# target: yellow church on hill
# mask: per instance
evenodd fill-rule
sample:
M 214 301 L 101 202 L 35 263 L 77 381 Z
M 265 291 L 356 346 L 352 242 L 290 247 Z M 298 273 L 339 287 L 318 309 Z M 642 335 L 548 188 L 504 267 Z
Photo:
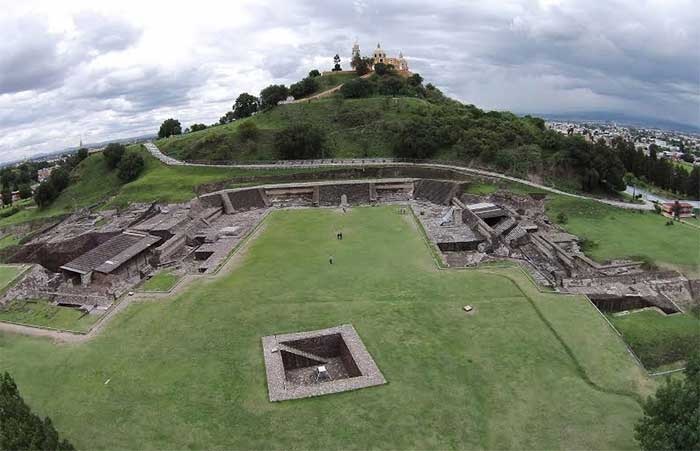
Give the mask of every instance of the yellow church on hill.
M 408 72 L 409 70 L 408 64 L 402 53 L 400 52 L 398 57 L 388 57 L 385 51 L 381 47 L 380 43 L 378 43 L 376 48 L 373 53 L 373 64 L 381 63 L 387 65 L 392 65 L 396 71 Z M 352 54 L 353 58 L 360 55 L 359 45 L 356 41 L 352 48 Z

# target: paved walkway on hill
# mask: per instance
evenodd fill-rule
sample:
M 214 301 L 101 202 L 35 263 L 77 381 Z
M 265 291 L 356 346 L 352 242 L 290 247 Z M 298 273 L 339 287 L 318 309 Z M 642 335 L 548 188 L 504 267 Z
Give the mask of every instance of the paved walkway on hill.
M 469 175 L 475 175 L 501 179 L 522 184 L 553 193 L 576 198 L 592 200 L 621 208 L 637 210 L 654 210 L 653 203 L 646 201 L 642 204 L 605 199 L 601 199 L 567 192 L 526 180 L 490 171 L 465 167 L 453 164 L 435 163 L 431 162 L 421 163 L 415 163 L 396 161 L 391 158 L 357 159 L 336 159 L 292 161 L 279 161 L 271 163 L 237 164 L 222 164 L 186 163 L 163 154 L 152 142 L 144 144 L 151 154 L 165 164 L 198 167 L 238 168 L 253 169 L 276 169 L 340 167 L 355 166 L 365 167 L 370 166 L 384 166 L 388 165 L 399 166 L 410 166 L 453 170 Z

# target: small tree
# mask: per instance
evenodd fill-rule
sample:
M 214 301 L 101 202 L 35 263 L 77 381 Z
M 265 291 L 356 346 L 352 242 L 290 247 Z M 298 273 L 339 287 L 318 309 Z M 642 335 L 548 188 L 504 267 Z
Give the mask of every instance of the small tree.
M 82 149 L 79 149 L 77 153 L 76 152 L 77 161 L 80 162 L 84 160 L 88 157 L 89 154 L 88 149 L 84 148 L 80 148 Z
M 176 135 L 180 135 L 182 132 L 182 128 L 180 123 L 177 119 L 169 118 L 163 122 L 159 130 L 158 135 L 159 138 L 166 138 L 170 136 Z
M 321 76 L 321 74 L 319 70 L 315 69 L 313 70 L 311 70 L 308 75 L 311 78 L 313 78 Z
M 34 194 L 34 200 L 39 208 L 43 208 L 51 204 L 55 197 L 51 184 L 45 181 L 38 186 Z
M 18 389 L 13 379 L 7 372 L 0 376 L 0 450 L 74 450 L 74 446 L 65 439 L 60 440 L 59 435 L 48 416 L 43 420 L 35 414 L 31 410 L 21 397 Z
M 136 153 L 130 152 L 123 157 L 118 166 L 118 172 L 117 174 L 120 180 L 124 182 L 129 182 L 136 179 L 142 171 L 145 165 L 143 157 Z
M 8 188 L 4 188 L 2 191 L 2 199 L 3 207 L 6 206 L 12 205 L 12 191 Z
M 32 190 L 29 184 L 24 184 L 19 187 L 19 195 L 21 199 L 27 199 L 32 197 Z
M 665 384 L 658 389 L 655 395 L 649 397 L 643 405 L 643 416 L 635 426 L 635 437 L 643 450 L 695 450 L 700 449 L 700 353 L 696 352 L 688 359 L 684 380 L 673 378 L 668 378 Z
M 194 132 L 204 130 L 208 127 L 204 124 L 200 123 L 194 123 L 196 124 L 192 124 L 189 129 L 191 131 L 189 132 Z
M 281 159 L 311 159 L 323 157 L 326 137 L 322 130 L 309 124 L 295 124 L 278 132 L 275 136 L 275 147 Z
M 357 55 L 353 59 L 351 65 L 355 70 L 358 76 L 362 76 L 370 72 L 373 63 L 372 59 L 367 57 L 363 58 Z
M 260 93 L 260 105 L 263 110 L 271 108 L 277 105 L 281 101 L 285 100 L 289 96 L 289 92 L 288 88 L 284 85 L 270 85 L 262 90 Z
M 62 167 L 57 167 L 51 174 L 48 180 L 52 187 L 55 193 L 59 193 L 69 186 L 70 182 L 70 176 L 68 172 Z
M 233 114 L 234 119 L 240 119 L 244 118 L 249 117 L 258 111 L 259 102 L 258 98 L 250 94 L 246 93 L 241 93 L 237 98 L 232 108 Z
M 122 144 L 118 143 L 111 143 L 106 146 L 103 152 L 104 157 L 108 167 L 112 169 L 116 168 L 124 155 L 126 151 L 126 147 Z
M 372 83 L 367 80 L 363 78 L 359 78 L 348 81 L 341 86 L 340 91 L 343 97 L 348 98 L 360 98 L 367 97 L 371 95 L 373 91 L 373 87 Z
M 337 71 L 342 71 L 342 69 L 340 65 L 341 59 L 339 55 L 337 54 L 336 54 L 333 59 L 334 61 L 334 66 L 332 70 L 332 71 L 336 72 Z
M 317 81 L 313 78 L 307 77 L 297 83 L 291 85 L 289 92 L 295 99 L 299 99 L 307 96 L 315 92 L 318 86 Z

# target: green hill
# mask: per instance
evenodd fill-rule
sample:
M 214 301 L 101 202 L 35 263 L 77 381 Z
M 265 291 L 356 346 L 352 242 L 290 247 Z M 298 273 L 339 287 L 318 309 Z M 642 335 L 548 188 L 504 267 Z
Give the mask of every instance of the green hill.
M 579 136 L 566 136 L 545 128 L 544 120 L 529 116 L 519 117 L 509 112 L 487 111 L 450 99 L 431 84 L 424 84 L 418 73 L 408 77 L 389 72 L 361 78 L 337 74 L 315 77 L 329 87 L 344 81 L 340 90 L 322 98 L 312 98 L 298 103 L 278 105 L 244 119 L 198 131 L 159 140 L 157 144 L 166 154 L 182 160 L 236 161 L 265 160 L 292 158 L 336 158 L 389 157 L 451 160 L 489 168 L 515 176 L 548 182 L 573 191 L 615 191 L 624 189 L 623 177 L 625 170 L 618 151 L 602 143 L 589 143 Z M 325 144 L 309 153 L 309 142 L 304 140 L 304 131 L 312 130 Z M 284 142 L 293 142 L 291 153 L 296 145 L 299 149 L 299 157 L 290 157 L 290 148 L 280 149 Z M 287 130 L 297 128 L 296 135 Z

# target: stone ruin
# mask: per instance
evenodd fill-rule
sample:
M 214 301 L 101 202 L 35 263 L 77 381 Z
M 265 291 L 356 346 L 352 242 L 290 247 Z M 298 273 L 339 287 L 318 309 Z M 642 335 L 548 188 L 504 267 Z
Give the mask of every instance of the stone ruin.
M 385 384 L 386 381 L 352 325 L 346 324 L 340 326 L 314 331 L 267 336 L 262 338 L 263 354 L 266 370 L 269 397 L 270 401 L 281 401 L 330 394 Z
M 0 298 L 0 304 L 10 299 L 48 299 L 56 304 L 79 307 L 89 311 L 104 309 L 158 269 L 164 268 L 181 275 L 215 272 L 238 245 L 260 222 L 271 208 L 306 207 L 331 207 L 393 203 L 408 204 L 448 266 L 474 266 L 484 262 L 503 259 L 517 261 L 539 284 L 562 291 L 615 299 L 633 296 L 667 311 L 669 304 L 680 310 L 687 308 L 698 298 L 700 285 L 673 271 L 650 271 L 643 268 L 641 262 L 619 261 L 600 264 L 588 258 L 580 249 L 577 237 L 564 232 L 549 221 L 544 211 L 544 196 L 537 194 L 523 196 L 499 191 L 487 196 L 465 195 L 465 182 L 419 178 L 382 178 L 373 180 L 321 181 L 277 184 L 213 191 L 182 204 L 134 204 L 125 210 L 91 211 L 83 210 L 37 231 L 5 260 L 18 263 L 34 263 L 38 265 Z

